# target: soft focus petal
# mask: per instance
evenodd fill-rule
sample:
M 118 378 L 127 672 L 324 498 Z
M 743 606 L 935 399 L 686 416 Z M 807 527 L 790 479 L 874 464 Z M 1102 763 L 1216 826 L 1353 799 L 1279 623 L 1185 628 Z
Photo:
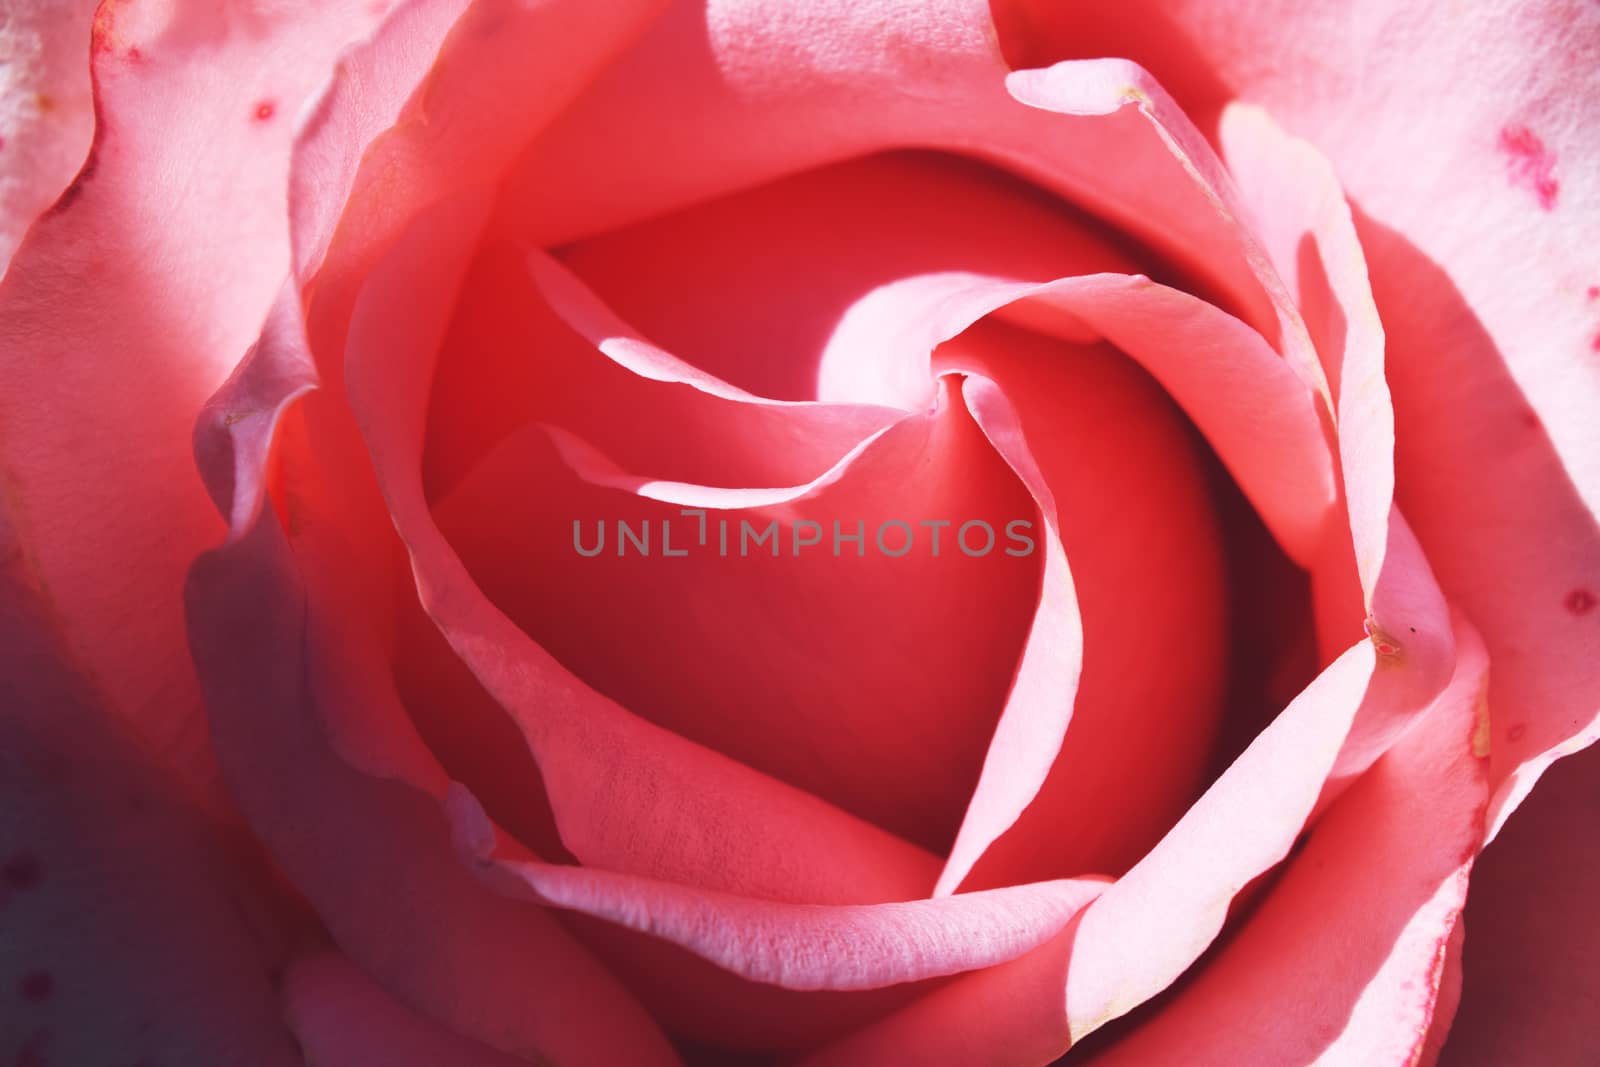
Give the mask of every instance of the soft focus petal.
M 367 3 L 297 7 L 155 2 L 108 5 L 96 23 L 94 43 L 99 122 L 89 164 L 19 249 L 0 288 L 0 458 L 7 502 L 33 571 L 70 648 L 103 693 L 107 709 L 130 723 L 137 740 L 194 787 L 214 787 L 214 770 L 183 634 L 179 590 L 186 567 L 222 530 L 193 471 L 189 437 L 195 414 L 250 343 L 288 266 L 288 236 L 283 207 L 291 127 L 299 105 L 330 71 L 337 48 L 372 21 Z
M 1560 1067 L 1575 1067 L 1600 1061 L 1600 1031 L 1593 1022 L 1600 1014 L 1600 923 L 1594 922 L 1595 901 L 1600 898 L 1600 851 L 1594 836 L 1600 814 L 1600 750 L 1590 749 L 1553 766 L 1475 866 L 1467 906 L 1461 1005 L 1440 1062 L 1447 1067 L 1479 1067 L 1524 1062 Z
M 269 877 L 238 842 L 226 840 L 145 757 L 120 723 L 97 708 L 97 695 L 53 635 L 48 609 L 22 569 L 23 551 L 0 510 L 0 1059 L 9 1064 L 202 1063 L 226 1067 L 290 1067 L 300 1061 L 276 1011 L 270 977 L 280 957 L 270 904 L 248 880 Z
M 0 16 L 0 277 L 28 226 L 65 188 L 86 157 L 94 129 L 92 91 L 88 64 L 90 27 L 97 5 L 96 0 L 25 0 L 9 4 Z
M 325 954 L 295 962 L 285 974 L 283 996 L 287 1021 L 309 1062 L 334 1067 L 355 1067 L 368 1064 L 400 1067 L 527 1067 L 526 1054 L 539 1055 L 535 1048 L 501 1052 L 448 1031 L 430 1019 L 409 1009 L 341 956 Z

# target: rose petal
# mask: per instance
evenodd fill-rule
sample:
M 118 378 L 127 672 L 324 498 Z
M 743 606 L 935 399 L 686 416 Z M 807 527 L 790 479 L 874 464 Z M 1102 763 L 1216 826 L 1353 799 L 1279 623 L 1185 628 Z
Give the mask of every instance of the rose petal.
M 1592 1024 L 1600 999 L 1600 931 L 1592 917 L 1596 893 L 1600 891 L 1600 852 L 1594 845 L 1594 828 L 1600 813 L 1600 750 L 1592 748 L 1555 765 L 1478 860 L 1467 902 L 1462 1003 L 1440 1062 L 1450 1067 L 1473 1067 L 1521 1061 L 1559 1065 L 1592 1063 L 1600 1056 L 1600 1035 Z
M 374 640 L 369 626 L 341 625 L 336 594 L 341 585 L 314 554 L 307 561 L 321 568 L 310 601 L 274 512 L 261 506 L 272 430 L 286 403 L 306 385 L 310 363 L 293 302 L 285 301 L 248 361 L 214 400 L 197 434 L 197 459 L 222 512 L 232 517 L 229 542 L 197 560 L 186 590 L 191 645 L 207 700 L 219 760 L 249 820 L 345 951 L 403 1001 L 501 1050 L 540 1049 L 556 1057 L 601 1054 L 621 1062 L 674 1063 L 676 1059 L 642 1008 L 544 912 L 508 901 L 474 883 L 453 854 L 447 822 L 427 793 L 367 775 L 343 760 L 331 745 L 337 737 L 390 777 L 445 789 L 437 765 L 397 725 L 398 705 L 389 679 L 373 669 L 384 662 L 363 644 Z M 336 717 L 318 706 L 344 702 L 359 710 Z
M 1412 1062 L 1420 1050 L 1439 994 L 1448 944 L 1467 893 L 1467 881 L 1480 839 L 1487 795 L 1487 767 L 1472 743 L 1487 677 L 1487 661 L 1476 635 L 1462 629 L 1457 674 L 1435 704 L 1332 808 L 1238 932 L 1178 993 L 1092 1063 L 1109 1067 L 1179 1060 L 1201 1064 L 1304 1063 L 1357 1065 Z
M 985 4 L 967 1 L 935 7 L 894 0 L 879 3 L 811 5 L 803 31 L 766 5 L 735 0 L 704 11 L 686 3 L 668 14 L 635 49 L 525 152 L 508 180 L 500 217 L 506 227 L 537 245 L 569 240 L 841 158 L 907 145 L 944 148 L 996 161 L 1104 218 L 1186 265 L 1241 307 L 1243 318 L 1283 343 L 1297 369 L 1316 375 L 1315 358 L 1287 298 L 1241 226 L 1219 163 L 1149 77 L 1119 60 L 1087 64 L 1043 78 L 1006 78 Z
M 984 324 L 942 348 L 939 366 L 966 372 L 976 420 L 1031 491 L 1057 536 L 1076 577 L 1062 580 L 1064 604 L 1051 613 L 1049 555 L 1044 598 L 962 833 L 941 878 L 940 889 L 952 888 L 966 878 L 980 851 L 994 844 L 974 874 L 978 885 L 998 885 L 1087 870 L 1123 871 L 1150 847 L 1197 794 L 1222 708 L 1224 594 L 1219 536 L 1194 445 L 1155 385 L 1111 350 L 1076 349 L 1024 332 Z M 1154 658 L 1164 665 L 1160 672 L 1142 672 L 1139 664 Z M 1082 678 L 1060 676 L 1078 665 L 1074 652 L 1082 655 Z M 1121 490 L 1136 477 L 1138 493 Z M 1097 818 L 1101 804 L 1116 814 Z M 1063 398 L 1086 398 L 1082 408 Z
M 4 512 L 0 511 L 0 992 L 0 1055 L 8 1064 L 163 1062 L 287 1067 L 300 1061 L 275 1009 L 269 975 L 282 956 L 268 903 L 249 880 L 265 876 L 234 840 L 208 821 L 146 757 L 121 724 L 98 707 L 98 696 L 55 637 L 49 608 L 22 566 L 25 555 Z
M 1600 659 L 1592 655 L 1600 612 L 1584 608 L 1600 596 L 1600 436 L 1600 364 L 1594 357 L 1600 326 L 1600 278 L 1592 268 L 1600 143 L 1587 103 L 1600 91 L 1600 72 L 1589 51 L 1600 15 L 1591 5 L 1500 5 L 1482 21 L 1448 21 L 1441 5 L 1426 5 L 1400 17 L 1382 2 L 1329 8 L 1262 1 L 1213 17 L 1160 4 L 1157 35 L 1120 5 L 1097 13 L 1010 2 L 1001 11 L 1026 14 L 1035 35 L 1027 62 L 1045 63 L 1071 55 L 1133 55 L 1167 82 L 1188 87 L 1182 101 L 1200 116 L 1212 115 L 1231 94 L 1257 101 L 1328 155 L 1359 208 L 1357 219 L 1387 337 L 1387 376 L 1401 430 L 1396 453 L 1398 498 L 1445 590 L 1479 625 L 1493 660 L 1493 834 L 1553 759 L 1600 737 Z M 1393 161 L 1422 151 L 1431 165 L 1396 168 Z M 1393 106 L 1395 100 L 1432 100 L 1425 110 Z M 1508 264 L 1520 265 L 1520 283 L 1506 284 Z
M 1342 798 L 1239 934 L 1157 1013 L 1106 1055 L 1114 1062 L 1288 1063 L 1307 1048 L 1329 1052 L 1329 1063 L 1389 1062 L 1381 1049 L 1392 1046 L 1403 1061 L 1428 1025 L 1444 947 L 1461 901 L 1484 810 L 1485 773 L 1469 742 L 1476 725 L 1484 659 L 1475 639 L 1463 638 L 1463 669 L 1427 719 Z M 1308 782 L 1331 766 L 1375 657 L 1365 642 L 1349 651 L 1263 734 L 1141 866 L 1113 886 L 1051 943 L 1012 963 L 962 978 L 804 1060 L 806 1067 L 863 1063 L 935 1065 L 977 1062 L 1046 1062 L 1090 1030 L 1083 991 L 1113 990 L 1130 1005 L 1196 959 L 1227 908 L 1206 889 L 1218 875 L 1243 886 L 1267 854 L 1286 849 L 1317 793 Z M 1330 962 L 1343 959 L 1351 967 L 1342 997 L 1319 1000 L 1306 992 L 1328 988 Z M 1369 873 L 1359 882 L 1329 880 L 1329 867 Z M 1332 1014 L 1326 1027 L 1299 1026 L 1319 1006 Z M 1426 834 L 1415 823 L 1418 811 L 1439 815 Z M 1311 966 L 1314 975 L 1298 982 L 1284 973 Z M 1307 935 L 1328 941 L 1322 948 L 1305 948 Z M 1341 923 L 1327 918 L 1348 908 L 1353 917 Z M 1295 1052 L 1256 1042 L 1284 1040 Z M 1237 982 L 1262 984 L 1241 993 Z M 1174 863 L 1187 854 L 1186 874 Z M 1372 922 L 1385 915 L 1394 929 Z
M 92 89 L 86 57 L 91 25 L 97 4 L 94 0 L 22 0 L 8 6 L 0 34 L 0 166 L 0 277 L 29 225 L 58 197 L 82 163 L 90 145 L 94 127 Z
M 193 557 L 221 530 L 192 471 L 189 437 L 194 414 L 254 337 L 288 265 L 288 238 L 281 206 L 295 109 L 329 70 L 337 47 L 371 23 L 367 4 L 343 3 L 304 8 L 267 4 L 225 10 L 155 2 L 105 6 L 96 23 L 93 49 L 100 118 L 89 162 L 49 215 L 32 228 L 0 287 L 0 421 L 8 507 L 67 643 L 103 691 L 107 710 L 130 723 L 141 744 L 198 791 L 218 788 L 174 590 Z
M 866 990 L 982 968 L 1015 959 L 1048 940 L 1105 887 L 1102 879 L 1058 880 L 923 900 L 862 905 L 828 905 L 759 900 L 588 868 L 493 857 L 494 840 L 484 812 L 463 788 L 452 798 L 459 842 L 482 861 L 522 882 L 524 894 L 547 904 L 593 915 L 671 942 L 749 980 L 796 990 Z
M 438 524 L 484 594 L 561 666 L 639 717 L 808 792 L 939 854 L 946 848 L 969 798 L 996 711 L 1005 699 L 1038 590 L 1038 561 L 1005 554 L 1007 523 L 1020 518 L 1038 528 L 1033 505 L 972 423 L 955 391 L 933 413 L 905 418 L 868 442 L 815 484 L 742 492 L 608 474 L 609 461 L 559 433 L 553 446 L 538 429 L 511 437 L 434 510 Z M 821 837 L 822 823 L 786 845 L 780 869 L 763 873 L 732 833 L 696 881 L 739 879 L 794 900 L 833 900 L 859 865 L 881 867 L 883 858 L 847 862 L 832 844 L 806 863 L 802 840 Z M 958 526 L 986 520 L 993 551 L 974 559 L 958 548 Z M 643 857 L 603 857 L 568 835 L 566 844 L 585 863 L 636 870 Z M 619 523 L 650 531 L 652 556 L 623 551 Z M 885 523 L 902 523 L 882 537 L 890 548 L 914 538 L 914 550 L 894 559 L 876 545 Z M 933 556 L 926 516 L 948 523 L 939 557 Z M 672 864 L 685 878 L 698 865 L 680 841 Z M 815 524 L 819 547 L 794 548 L 803 521 Z M 592 541 L 603 523 L 604 550 L 585 560 L 574 545 Z M 740 523 L 757 532 L 778 524 L 765 547 L 750 544 Z M 862 539 L 832 552 L 835 522 L 841 535 Z M 706 510 L 704 532 L 679 504 Z M 556 795 L 557 815 L 571 818 L 566 797 Z M 960 670 L 928 670 L 929 662 L 960 664 Z M 776 841 L 776 824 L 754 834 Z M 973 623 L 978 605 L 991 622 Z
M 1367 283 L 1364 259 L 1342 192 L 1327 162 L 1308 144 L 1288 137 L 1257 109 L 1230 107 L 1222 115 L 1222 138 L 1231 169 L 1254 212 L 1256 232 L 1280 275 L 1297 289 L 1301 305 L 1312 312 L 1311 330 L 1335 397 L 1347 527 L 1330 527 L 1315 572 L 1322 642 L 1337 647 L 1353 637 L 1355 605 L 1347 600 L 1354 591 L 1347 575 L 1352 559 L 1362 593 L 1363 627 L 1377 649 L 1390 685 L 1409 690 L 1412 699 L 1370 704 L 1347 741 L 1324 803 L 1394 742 L 1448 678 L 1454 654 L 1451 628 L 1444 600 L 1423 553 L 1393 501 L 1394 418 L 1384 380 L 1383 336 Z
M 1284 543 L 1304 562 L 1316 552 L 1335 497 L 1334 474 L 1317 398 L 1254 331 L 1211 305 L 1168 288 L 1111 276 L 1033 289 L 1023 283 L 1130 269 L 1126 261 L 1058 207 L 1047 209 L 1040 191 L 955 157 L 909 154 L 874 157 L 824 168 L 579 242 L 561 256 L 639 331 L 717 374 L 771 395 L 875 401 L 915 410 L 931 396 L 926 354 L 985 314 L 1021 299 L 1005 316 L 1073 341 L 1089 340 L 1096 329 L 1128 351 L 1162 381 L 1197 422 Z M 787 284 L 797 272 L 815 279 L 806 287 Z M 718 314 L 705 314 L 707 294 L 716 294 Z M 1271 450 L 1258 447 L 1264 436 L 1278 443 Z M 489 339 L 474 335 L 477 350 Z
M 410 551 L 420 599 L 463 661 L 522 729 L 545 777 L 564 842 L 591 863 L 671 880 L 706 883 L 753 895 L 786 895 L 790 871 L 814 872 L 852 900 L 906 899 L 924 894 L 934 875 L 933 857 L 808 795 L 637 718 L 584 685 L 486 600 L 428 512 L 421 485 L 421 429 L 428 372 L 450 313 L 452 290 L 438 281 L 464 269 L 481 203 L 468 195 L 425 212 L 373 273 L 352 318 L 349 373 L 351 402 L 366 435 L 396 526 Z

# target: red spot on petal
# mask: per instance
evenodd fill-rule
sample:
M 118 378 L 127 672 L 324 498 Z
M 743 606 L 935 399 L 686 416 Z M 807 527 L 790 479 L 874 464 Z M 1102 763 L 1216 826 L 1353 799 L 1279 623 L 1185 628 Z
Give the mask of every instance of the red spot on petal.
M 1538 429 L 1541 425 L 1541 420 L 1535 411 L 1530 408 L 1524 408 L 1521 418 L 1524 426 L 1529 429 Z
M 276 108 L 274 102 L 269 100 L 264 100 L 257 105 L 254 111 L 254 118 L 258 121 L 265 121 L 269 120 L 274 116 Z
M 1564 601 L 1565 608 L 1572 614 L 1578 616 L 1586 615 L 1593 610 L 1597 603 L 1597 599 L 1594 593 L 1584 587 L 1574 590 L 1568 594 Z
M 38 885 L 42 877 L 42 869 L 36 856 L 30 852 L 20 852 L 7 861 L 0 869 L 0 875 L 8 887 L 21 891 L 31 889 Z
M 1506 125 L 1500 132 L 1499 143 L 1500 150 L 1507 155 L 1507 169 L 1511 184 L 1528 188 L 1533 191 L 1542 209 L 1549 211 L 1555 207 L 1559 191 L 1559 183 L 1554 176 L 1556 157 L 1530 129 L 1520 124 Z
M 1586 293 L 1588 300 L 1593 301 L 1600 300 L 1600 285 L 1592 285 L 1587 288 Z
M 1591 349 L 1596 352 L 1600 352 L 1600 332 L 1597 332 L 1591 340 Z
M 1519 723 L 1510 727 L 1507 734 L 1508 740 L 1513 743 L 1520 741 L 1525 734 L 1527 729 L 1526 724 Z
M 18 992 L 22 999 L 36 1003 L 48 1000 L 54 992 L 55 982 L 51 973 L 47 971 L 35 971 L 24 976 L 18 987 Z

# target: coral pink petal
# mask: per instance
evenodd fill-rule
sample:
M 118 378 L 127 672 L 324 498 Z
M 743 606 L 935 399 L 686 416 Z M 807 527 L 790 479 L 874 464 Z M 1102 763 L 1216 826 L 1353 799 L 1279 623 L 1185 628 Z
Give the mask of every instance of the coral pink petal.
M 94 131 L 92 88 L 88 60 L 88 42 L 98 0 L 21 0 L 8 6 L 0 43 L 7 59 L 0 71 L 0 278 L 29 225 L 61 194 L 85 159 Z
M 252 341 L 288 266 L 288 233 L 282 210 L 293 114 L 331 69 L 337 48 L 371 22 L 367 4 L 195 6 L 160 1 L 103 5 L 93 42 L 99 116 L 95 145 L 80 176 L 30 232 L 0 287 L 0 454 L 13 521 L 63 626 L 64 639 L 104 691 L 107 709 L 125 720 L 153 757 L 202 791 L 216 785 L 178 601 L 172 594 L 193 557 L 220 536 L 221 528 L 193 471 L 189 438 L 194 415 Z M 272 101 L 274 119 L 257 118 L 263 101 Z
M 1260 905 L 1219 952 L 1199 965 L 1197 976 L 1105 1053 L 1088 1059 L 1098 1067 L 1128 1067 L 1152 1063 L 1365 1065 L 1415 1062 L 1434 1013 L 1453 929 L 1464 904 L 1488 795 L 1486 762 L 1472 751 L 1488 670 L 1480 641 L 1463 626 L 1457 673 L 1437 701 L 1320 820 Z M 1534 1054 L 1537 1062 L 1569 1062 Z
M 462 1037 L 407 1007 L 346 959 L 333 953 L 299 960 L 286 972 L 283 995 L 286 1019 L 309 1063 L 339 1065 L 381 1064 L 392 1067 L 527 1067 L 526 1053 L 538 1053 L 537 1049 L 498 1050 Z
M 1033 493 L 1065 555 L 1055 591 L 1048 557 L 1042 601 L 968 818 L 940 882 L 945 889 L 962 882 L 981 851 L 1007 831 L 976 871 L 979 885 L 1001 885 L 1088 870 L 1117 873 L 1132 865 L 1195 798 L 1220 715 L 1224 649 L 1223 578 L 1219 530 L 1204 488 L 1199 454 L 1172 404 L 1136 366 L 1108 347 L 1082 348 L 986 322 L 942 348 L 935 363 L 942 369 L 964 371 L 978 423 Z M 1088 814 L 1114 797 L 1115 819 Z M 1160 673 L 1141 672 L 1138 664 L 1154 657 L 1165 665 Z M 1057 400 L 1083 397 L 1083 407 Z
M 271 902 L 261 894 L 268 873 L 254 866 L 247 842 L 232 839 L 207 820 L 141 751 L 124 725 L 98 707 L 98 694 L 54 637 L 49 608 L 20 565 L 25 556 L 5 513 L 0 511 L 0 731 L 0 993 L 0 1059 L 9 1064 L 202 1063 L 228 1067 L 290 1067 L 301 1062 L 275 1008 L 270 975 L 280 961 Z
M 1214 115 L 1233 94 L 1256 101 L 1327 155 L 1352 199 L 1387 340 L 1386 373 L 1400 431 L 1396 449 L 1398 499 L 1445 591 L 1480 627 L 1493 660 L 1492 835 L 1554 758 L 1584 748 L 1600 734 L 1600 658 L 1593 656 L 1600 612 L 1580 610 L 1600 595 L 1600 419 L 1600 362 L 1594 358 L 1600 311 L 1592 298 L 1597 219 L 1589 206 L 1600 193 L 1600 138 L 1587 103 L 1600 93 L 1600 72 L 1587 46 L 1600 31 L 1600 10 L 1591 5 L 1528 6 L 1498 2 L 1485 20 L 1438 33 L 1445 7 L 1433 3 L 1400 20 L 1386 3 L 1364 2 L 1336 10 L 1265 0 L 1213 17 L 1164 5 L 1151 15 L 1163 32 L 1151 33 L 1121 5 L 1004 4 L 1000 15 L 1008 53 L 1032 65 L 1077 55 L 1129 54 L 1154 72 L 1199 116 Z M 1398 169 L 1392 160 L 1421 150 L 1441 165 Z M 1425 114 L 1392 105 L 1398 99 L 1437 101 Z M 1507 263 L 1523 265 L 1522 283 L 1505 285 Z M 1459 72 L 1469 67 L 1482 73 L 1464 84 Z
M 353 319 L 348 370 L 352 405 L 362 425 L 395 522 L 411 554 L 421 600 L 463 661 L 521 727 L 545 777 L 563 840 L 574 853 L 599 866 L 760 896 L 794 894 L 798 872 L 818 881 L 807 888 L 833 901 L 896 900 L 925 895 L 937 871 L 934 857 L 817 799 L 631 714 L 581 682 L 486 599 L 428 512 L 421 480 L 422 427 L 428 376 L 451 309 L 451 287 L 439 281 L 465 270 L 472 243 L 477 202 L 467 195 L 425 212 L 370 277 Z
M 1591 918 L 1600 887 L 1600 850 L 1595 849 L 1594 829 L 1600 817 L 1600 749 L 1591 748 L 1554 765 L 1480 858 L 1474 870 L 1467 905 L 1461 1006 L 1440 1062 L 1447 1067 L 1479 1067 L 1520 1062 L 1575 1066 L 1600 1061 L 1600 1036 L 1592 1022 L 1600 1008 L 1600 927 Z

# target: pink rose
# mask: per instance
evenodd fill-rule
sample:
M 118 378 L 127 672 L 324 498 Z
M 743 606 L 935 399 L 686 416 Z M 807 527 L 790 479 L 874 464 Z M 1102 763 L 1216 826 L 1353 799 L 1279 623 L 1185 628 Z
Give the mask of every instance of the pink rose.
M 1600 114 L 1600 9 L 1588 5 L 1249 5 L 914 2 L 439 0 L 304 5 L 105 0 L 94 12 L 27 2 L 0 19 L 8 85 L 0 124 L 0 382 L 0 1061 L 21 1064 L 338 1064 L 1231 1065 L 1590 1064 L 1600 1058 L 1596 748 L 1600 730 Z

